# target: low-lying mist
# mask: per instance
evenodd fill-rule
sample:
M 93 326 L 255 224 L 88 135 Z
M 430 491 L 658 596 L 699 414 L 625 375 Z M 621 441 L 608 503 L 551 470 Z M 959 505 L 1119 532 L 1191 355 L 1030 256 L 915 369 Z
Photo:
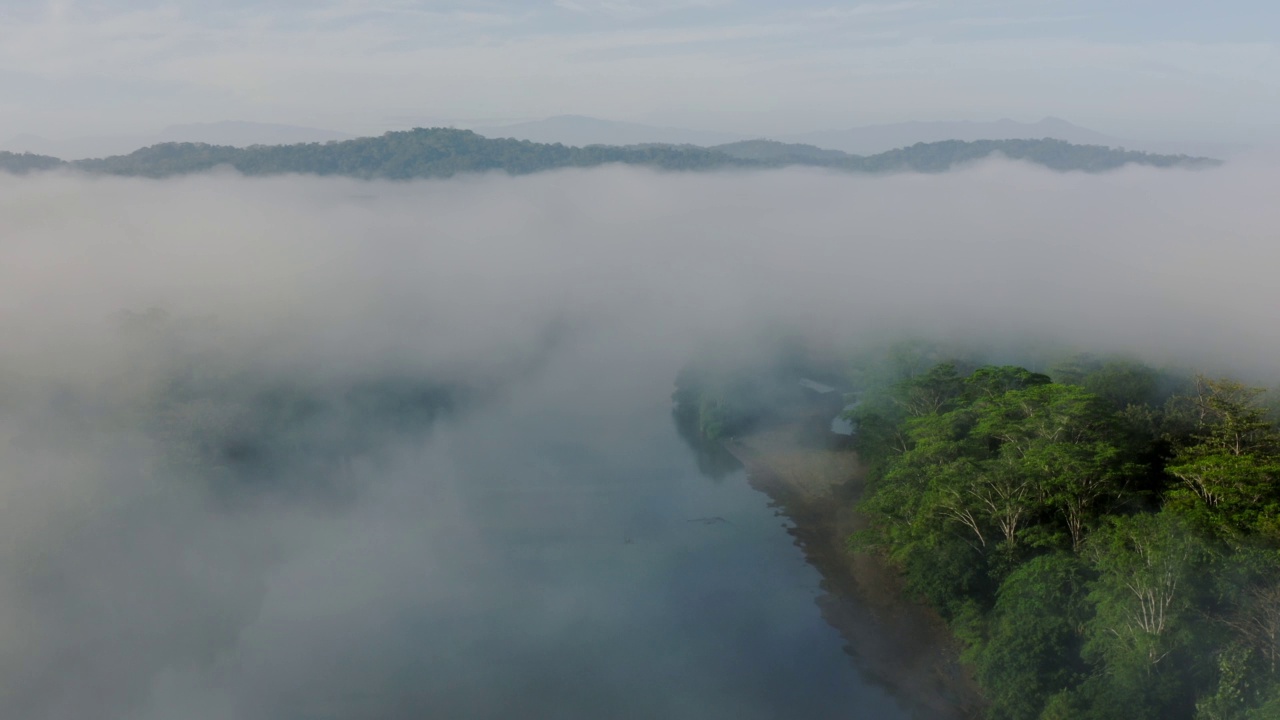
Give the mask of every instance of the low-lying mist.
M 661 505 L 597 518 L 572 500 L 628 482 L 627 465 L 659 444 L 646 417 L 669 406 L 673 379 L 689 356 L 708 347 L 749 354 L 785 333 L 802 333 L 845 348 L 898 335 L 930 336 L 992 348 L 1048 344 L 1244 375 L 1268 385 L 1277 378 L 1280 234 L 1276 167 L 1239 163 L 1207 171 L 1131 169 L 1100 175 L 1058 174 L 1004 161 L 947 174 L 864 177 L 796 170 L 722 174 L 664 174 L 619 168 L 397 184 L 297 177 L 252 180 L 223 173 L 158 182 L 56 174 L 0 179 L 0 599 L 0 716 L 18 718 L 226 718 L 587 716 L 637 688 L 634 672 L 563 638 L 612 625 L 613 590 L 589 584 L 572 593 L 511 552 L 555 522 L 584 547 L 644 533 Z M 769 717 L 732 667 L 705 686 L 675 682 L 633 709 L 636 717 Z M 609 472 L 548 502 L 536 490 L 561 481 L 584 456 Z M 650 556 L 625 570 L 639 578 L 657 574 L 663 558 Z M 663 658 L 664 649 L 646 646 L 627 662 Z M 592 555 L 601 575 L 619 572 Z

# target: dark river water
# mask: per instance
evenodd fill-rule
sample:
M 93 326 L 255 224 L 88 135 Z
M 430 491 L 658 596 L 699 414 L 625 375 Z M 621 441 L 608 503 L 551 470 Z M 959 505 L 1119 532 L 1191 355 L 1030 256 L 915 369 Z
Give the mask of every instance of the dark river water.
M 840 635 L 823 621 L 814 600 L 819 593 L 819 574 L 807 564 L 764 495 L 751 489 L 741 471 L 713 480 L 699 473 L 688 451 L 672 433 L 656 426 L 642 453 L 623 462 L 571 444 L 548 450 L 536 492 L 513 483 L 474 489 L 474 499 L 494 512 L 493 534 L 503 602 L 496 607 L 477 607 L 448 632 L 459 648 L 468 645 L 490 657 L 504 687 L 512 688 L 507 709 L 540 716 L 759 718 L 892 718 L 904 715 L 886 693 L 865 683 L 843 650 Z M 478 688 L 447 688 L 461 702 Z

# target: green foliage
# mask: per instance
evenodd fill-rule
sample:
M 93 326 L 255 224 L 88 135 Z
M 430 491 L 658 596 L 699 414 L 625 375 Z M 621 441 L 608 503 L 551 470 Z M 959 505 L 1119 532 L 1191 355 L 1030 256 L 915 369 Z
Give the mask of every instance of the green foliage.
M 1197 603 L 1201 568 L 1208 567 L 1209 549 L 1177 516 L 1168 512 L 1109 517 L 1089 538 L 1087 553 L 1098 576 L 1090 596 L 1096 610 L 1085 654 L 1095 658 L 1112 668 L 1149 672 L 1187 643 L 1188 617 Z
M 807 357 L 790 342 L 783 340 L 766 350 L 756 349 L 755 362 L 743 362 L 737 354 L 725 348 L 710 349 L 702 356 L 686 365 L 677 376 L 673 396 L 673 411 L 679 431 L 699 441 L 711 441 L 734 438 L 785 418 L 819 422 L 822 433 L 829 433 L 830 422 L 845 405 L 844 395 L 834 391 L 819 395 L 801 385 L 800 380 L 808 378 L 826 378 L 833 374 L 820 357 Z
M 1230 645 L 1219 654 L 1217 661 L 1219 682 L 1216 692 L 1196 702 L 1196 720 L 1237 720 L 1243 717 L 1250 694 L 1249 679 L 1251 650 L 1241 645 Z
M 1087 575 L 1086 565 L 1075 555 L 1054 553 L 1031 559 L 1009 575 L 999 589 L 996 603 L 990 614 L 988 636 L 970 652 L 979 681 L 990 690 L 994 718 L 1013 720 L 1038 718 L 1049 697 L 1071 686 L 1084 667 L 1082 663 L 1064 663 L 1063 658 L 1079 657 L 1080 629 L 1088 611 L 1084 600 Z
M 1182 482 L 1182 486 L 1169 494 L 1172 502 L 1186 514 L 1199 518 L 1202 524 L 1230 534 L 1247 534 L 1260 532 L 1280 537 L 1280 433 L 1265 418 L 1265 411 L 1257 403 L 1261 390 L 1230 381 L 1196 378 L 1194 394 L 1186 399 L 1184 407 L 1194 420 L 1194 429 L 1190 437 L 1178 444 L 1167 471 Z
M 899 519 L 888 531 L 901 535 L 914 527 L 927 534 L 942 529 L 962 535 L 985 553 L 1002 546 L 1004 554 L 1017 554 L 1020 542 L 1032 537 L 1038 545 L 1055 544 L 1059 536 L 1069 537 L 1073 548 L 1080 544 L 1087 524 L 1101 506 L 1120 498 L 1129 466 L 1123 449 L 1113 444 L 1112 420 L 1101 401 L 1079 387 L 1052 384 L 1044 375 L 1013 367 L 982 367 L 962 379 L 952 364 L 944 363 L 923 374 L 898 384 L 894 392 L 904 416 L 898 424 L 901 449 L 882 473 L 884 480 L 868 498 L 868 507 L 882 516 Z M 910 487 L 914 500 L 903 504 L 900 489 Z M 900 537 L 895 544 L 913 542 Z
M 860 506 L 874 521 L 859 539 L 863 547 L 881 547 L 903 570 L 909 588 L 935 605 L 969 647 L 965 655 L 989 695 L 992 718 L 1247 718 L 1276 716 L 1280 694 L 1280 435 L 1259 402 L 1259 391 L 1229 380 L 1196 379 L 1188 382 L 1129 360 L 1079 356 L 1051 370 L 1053 378 L 1015 366 L 985 366 L 966 372 L 950 361 L 924 368 L 894 361 L 889 353 L 880 357 L 880 374 L 864 369 L 858 376 L 879 381 L 863 390 L 858 448 L 872 457 L 870 485 Z
M 1280 694 L 1268 700 L 1257 707 L 1246 711 L 1243 717 L 1247 720 L 1280 720 Z
M 751 373 L 723 372 L 694 364 L 686 367 L 677 378 L 676 389 L 673 394 L 674 411 L 678 422 L 691 429 L 694 435 L 704 440 L 714 441 L 733 437 L 747 432 L 769 418 L 776 409 L 778 394 L 776 385 L 768 379 Z

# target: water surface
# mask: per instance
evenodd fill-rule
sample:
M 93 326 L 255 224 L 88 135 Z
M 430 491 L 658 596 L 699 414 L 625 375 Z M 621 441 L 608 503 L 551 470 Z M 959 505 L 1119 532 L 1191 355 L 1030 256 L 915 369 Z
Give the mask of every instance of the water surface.
M 573 389 L 580 378 L 553 375 L 501 406 L 437 431 L 422 452 L 406 451 L 383 472 L 393 479 L 336 535 L 330 527 L 302 558 L 278 574 L 244 653 L 262 666 L 264 682 L 255 686 L 251 670 L 241 675 L 241 699 L 270 717 L 423 717 L 623 718 L 905 718 L 900 705 L 860 675 L 815 603 L 821 581 L 787 533 L 788 524 L 748 482 L 741 470 L 704 474 L 693 451 L 677 434 L 661 376 L 623 388 L 607 383 Z M 348 578 L 339 592 L 316 598 L 313 591 L 329 573 Z M 296 676 L 282 683 L 279 667 L 292 667 Z

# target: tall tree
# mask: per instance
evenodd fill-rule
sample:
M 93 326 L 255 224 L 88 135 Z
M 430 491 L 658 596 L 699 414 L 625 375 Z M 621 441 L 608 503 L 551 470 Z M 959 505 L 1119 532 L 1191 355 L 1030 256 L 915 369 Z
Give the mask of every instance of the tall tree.
M 1173 513 L 1161 513 L 1113 517 L 1090 536 L 1088 551 L 1098 575 L 1090 596 L 1097 606 L 1090 643 L 1093 651 L 1110 665 L 1133 664 L 1150 670 L 1163 661 L 1177 646 L 1186 616 L 1193 606 L 1195 569 L 1208 553 L 1204 545 Z
M 1084 539 L 1086 525 L 1094 515 L 1101 501 L 1120 497 L 1126 476 L 1133 470 L 1118 442 L 1115 421 L 1105 403 L 1080 387 L 1055 384 L 1037 384 L 1020 390 L 1013 390 L 978 404 L 975 432 L 999 444 L 999 455 L 1009 472 L 1023 478 L 1027 486 L 1034 489 L 1039 503 L 1057 508 L 1066 524 L 1073 548 L 1079 549 Z
M 1194 430 L 1190 439 L 1179 444 L 1166 472 L 1183 482 L 1183 492 L 1171 494 L 1171 499 L 1185 509 L 1200 510 L 1218 530 L 1233 533 L 1264 531 L 1273 535 L 1280 534 L 1280 435 L 1256 401 L 1263 391 L 1237 382 L 1198 376 L 1191 396 L 1182 399 L 1182 409 L 1194 422 Z

